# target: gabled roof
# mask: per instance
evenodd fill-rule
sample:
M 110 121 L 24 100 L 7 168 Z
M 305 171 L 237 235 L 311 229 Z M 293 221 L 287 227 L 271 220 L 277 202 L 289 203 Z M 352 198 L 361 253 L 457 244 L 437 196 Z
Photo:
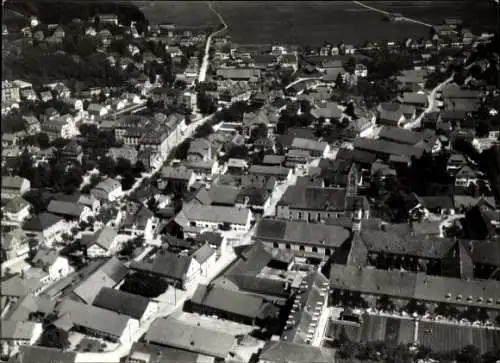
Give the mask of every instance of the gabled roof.
M 62 351 L 58 349 L 53 348 L 49 348 L 38 346 L 23 345 L 19 347 L 19 355 L 17 358 L 19 363 L 75 363 L 77 353 L 69 351 Z
M 185 280 L 187 276 L 187 273 L 192 262 L 192 256 L 178 254 L 168 251 L 161 251 L 152 262 L 133 262 L 130 266 L 131 269 L 142 271 L 147 271 L 158 275 L 177 280 Z
M 47 207 L 47 211 L 54 214 L 59 215 L 68 216 L 78 218 L 82 215 L 85 206 L 78 204 L 64 201 L 52 200 Z
M 50 213 L 44 212 L 35 216 L 28 221 L 23 225 L 23 229 L 27 231 L 36 231 L 41 232 L 49 228 L 62 220 L 62 218 Z
M 212 249 L 208 243 L 205 243 L 198 249 L 192 254 L 192 258 L 196 260 L 198 263 L 202 264 L 206 262 L 215 252 L 216 251 Z
M 179 220 L 183 226 L 182 220 L 186 219 L 188 221 L 201 221 L 219 223 L 225 223 L 246 225 L 249 217 L 249 210 L 242 208 L 219 206 L 210 206 L 191 204 L 186 204 L 176 218 L 176 220 Z
M 107 251 L 109 250 L 113 242 L 118 234 L 116 230 L 107 226 L 102 229 L 98 231 L 93 234 L 88 235 L 83 235 L 80 242 L 88 248 L 95 244 Z
M 140 320 L 143 316 L 149 304 L 150 300 L 142 296 L 107 287 L 103 287 L 99 292 L 92 305 L 115 312 L 119 314 L 123 314 L 135 319 Z
M 34 330 L 38 323 L 28 321 L 24 322 L 9 320 L 1 319 L 1 325 L 2 327 L 0 337 L 1 340 L 15 340 L 30 341 L 33 336 Z
M 17 176 L 4 176 L 2 177 L 2 181 L 1 188 L 4 189 L 14 189 L 19 190 L 27 179 Z
M 10 199 L 8 203 L 5 206 L 5 207 L 4 211 L 8 213 L 17 213 L 23 209 L 28 206 L 31 206 L 31 204 L 21 197 L 13 197 L 15 198 Z
M 292 143 L 291 148 L 298 149 L 303 149 L 311 151 L 324 152 L 328 144 L 325 142 L 321 142 L 308 139 L 298 138 L 297 137 L 293 139 Z
M 218 358 L 225 359 L 228 354 L 233 348 L 235 341 L 235 337 L 224 332 L 208 329 L 196 326 L 188 325 L 180 321 L 173 318 L 159 319 L 155 320 L 146 334 L 146 341 L 199 353 Z
M 47 266 L 51 266 L 57 259 L 59 257 L 59 253 L 55 250 L 39 249 L 36 254 L 32 261 L 35 265 Z
M 256 239 L 298 243 L 316 246 L 332 247 L 336 248 L 343 244 L 350 236 L 350 232 L 346 229 L 340 226 L 321 224 L 313 224 L 302 222 L 278 220 L 279 219 L 261 219 L 257 224 L 253 238 Z

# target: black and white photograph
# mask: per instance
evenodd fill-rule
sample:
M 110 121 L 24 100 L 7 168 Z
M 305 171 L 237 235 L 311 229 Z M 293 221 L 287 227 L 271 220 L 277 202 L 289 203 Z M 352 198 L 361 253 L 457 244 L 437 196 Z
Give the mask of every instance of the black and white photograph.
M 0 363 L 500 363 L 500 0 L 372 0 L 290 1 L 2 0 Z

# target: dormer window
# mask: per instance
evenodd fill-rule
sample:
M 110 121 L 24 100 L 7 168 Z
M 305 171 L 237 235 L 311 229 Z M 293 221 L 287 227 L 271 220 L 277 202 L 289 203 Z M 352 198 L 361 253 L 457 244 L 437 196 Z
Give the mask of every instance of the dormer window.
M 473 298 L 472 296 L 468 296 L 467 301 L 470 302 L 474 299 Z
M 481 303 L 484 301 L 483 297 L 479 297 L 477 301 Z
M 462 300 L 462 295 L 459 294 L 457 297 L 457 300 L 460 301 Z
M 448 299 L 452 298 L 451 297 L 451 293 L 448 293 L 444 296 Z
M 493 303 L 493 299 L 492 298 L 488 298 L 487 301 L 488 304 L 492 304 Z

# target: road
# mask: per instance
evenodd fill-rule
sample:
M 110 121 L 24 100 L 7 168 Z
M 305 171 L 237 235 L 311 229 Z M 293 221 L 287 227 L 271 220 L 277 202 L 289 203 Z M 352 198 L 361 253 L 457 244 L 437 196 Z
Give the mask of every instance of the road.
M 404 125 L 404 129 L 410 129 L 417 128 L 421 127 L 421 122 L 424 116 L 429 113 L 435 110 L 435 106 L 436 96 L 437 92 L 441 90 L 444 86 L 452 81 L 454 77 L 453 73 L 449 78 L 442 82 L 433 89 L 428 96 L 428 105 L 426 109 L 413 121 Z
M 292 82 L 285 87 L 285 89 L 288 89 L 294 85 L 301 82 L 309 80 L 318 80 L 322 77 L 307 77 L 303 78 L 299 78 L 296 80 Z
M 365 4 L 359 1 L 353 1 L 353 3 L 379 13 L 386 15 L 391 16 L 393 13 L 376 8 Z M 416 19 L 404 17 L 401 18 L 406 21 L 411 22 L 425 26 L 429 27 L 433 27 L 433 25 L 428 23 L 426 23 Z
M 119 345 L 115 351 L 99 353 L 77 353 L 75 363 L 93 363 L 97 362 L 106 363 L 118 363 L 121 358 L 128 355 L 133 343 L 141 338 L 149 329 L 152 323 L 157 319 L 165 317 L 171 314 L 175 311 L 183 306 L 184 302 L 190 298 L 194 293 L 199 284 L 207 284 L 211 281 L 229 266 L 238 256 L 232 251 L 222 255 L 209 275 L 200 279 L 197 284 L 191 285 L 187 290 L 183 291 L 178 290 L 177 297 L 173 304 L 166 302 L 160 302 L 160 307 L 157 313 L 147 320 L 142 323 L 138 330 L 136 330 L 130 340 Z
M 205 81 L 207 71 L 209 62 L 209 52 L 211 44 L 212 38 L 216 35 L 226 30 L 228 27 L 222 16 L 214 9 L 210 2 L 208 5 L 211 11 L 215 13 L 223 25 L 223 28 L 214 32 L 207 37 L 206 47 L 205 48 L 205 52 L 199 74 L 198 81 L 200 83 Z

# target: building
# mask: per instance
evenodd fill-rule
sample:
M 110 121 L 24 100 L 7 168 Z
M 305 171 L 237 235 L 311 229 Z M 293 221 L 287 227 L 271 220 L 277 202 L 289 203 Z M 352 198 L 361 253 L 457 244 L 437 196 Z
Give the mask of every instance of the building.
M 212 230 L 224 229 L 244 232 L 249 230 L 252 217 L 252 213 L 247 209 L 233 207 L 217 206 L 209 206 L 190 203 L 192 204 L 184 204 L 183 209 L 179 212 L 175 218 L 176 223 L 183 227 L 191 227 L 206 228 Z
M 416 114 L 416 110 L 414 106 L 407 105 L 395 103 L 383 103 L 377 106 L 378 120 L 377 120 L 379 124 L 393 126 L 402 126 L 406 123 L 414 120 Z
M 349 183 L 347 188 L 321 188 L 293 185 L 288 187 L 276 206 L 276 216 L 280 219 L 310 221 L 319 221 L 334 217 L 345 216 L 350 218 L 359 215 L 363 219 L 368 219 L 370 215 L 370 207 L 366 197 L 356 196 L 355 191 L 357 187 L 355 183 Z
M 5 261 L 11 260 L 24 255 L 27 255 L 29 251 L 29 247 L 28 240 L 24 232 L 21 228 L 17 228 L 13 230 L 6 233 L 2 233 L 1 237 L 2 241 L 1 247 L 2 257 Z
M 29 190 L 31 185 L 29 180 L 22 178 L 18 176 L 2 176 L 1 197 L 3 199 L 11 199 L 15 197 L 20 197 L 24 194 Z
M 413 106 L 419 108 L 423 108 L 427 107 L 428 103 L 428 98 L 426 94 L 424 93 L 408 92 L 404 92 L 402 96 L 398 97 L 398 100 L 401 104 L 406 105 Z
M 89 258 L 108 257 L 112 255 L 117 251 L 119 246 L 117 238 L 117 232 L 115 229 L 108 227 L 104 227 L 104 228 L 92 234 L 86 234 L 82 235 L 81 239 L 81 243 L 86 249 L 86 253 Z
M 224 288 L 213 284 L 205 285 L 200 284 L 189 301 L 188 304 L 188 310 L 195 313 L 212 316 L 215 315 L 220 318 L 229 320 L 244 324 L 250 325 L 265 326 L 276 319 L 276 314 L 278 310 L 274 308 L 273 304 L 264 300 L 263 298 L 249 294 Z
M 312 140 L 300 138 L 294 138 L 291 145 L 290 150 L 294 150 L 303 151 L 307 152 L 311 157 L 323 157 L 327 155 L 330 151 L 330 146 L 325 142 L 314 141 Z
M 44 212 L 33 217 L 25 223 L 22 228 L 25 232 L 27 237 L 37 239 L 41 245 L 51 247 L 53 242 L 64 232 L 68 229 L 68 226 L 64 220 L 65 219 L 50 213 Z
M 292 178 L 293 170 L 289 168 L 278 166 L 254 165 L 249 168 L 248 173 L 250 175 L 257 176 L 261 176 L 268 179 L 272 177 L 276 178 L 277 180 L 284 181 L 288 181 Z
M 157 313 L 159 307 L 158 303 L 142 296 L 133 294 L 107 287 L 103 287 L 99 292 L 92 305 L 115 312 L 116 313 L 124 315 L 136 320 L 141 324 L 143 323 Z
M 119 314 L 109 310 L 66 299 L 61 304 L 58 308 L 59 312 L 59 317 L 70 321 L 73 330 L 83 333 L 103 338 L 112 342 L 118 342 L 122 343 L 131 341 L 134 334 L 139 328 L 139 322 L 135 319 L 131 319 L 125 315 Z
M 171 190 L 188 190 L 192 186 L 195 181 L 195 175 L 192 170 L 188 170 L 187 168 L 183 167 L 177 167 L 167 166 L 162 168 L 160 172 L 161 178 L 159 182 L 159 188 L 162 189 L 167 187 Z
M 91 215 L 91 211 L 89 207 L 79 204 L 72 202 L 66 201 L 52 200 L 47 207 L 47 211 L 52 214 L 61 216 L 67 220 L 70 220 L 80 222 L 88 220 Z
M 235 337 L 227 333 L 186 324 L 173 318 L 157 319 L 151 326 L 145 337 L 147 343 L 151 342 L 160 345 L 189 351 L 225 360 L 229 355 L 235 345 Z
M 76 359 L 77 352 L 64 351 L 54 348 L 49 348 L 38 346 L 29 346 L 25 345 L 20 347 L 19 351 L 19 355 L 15 358 L 14 362 L 20 361 L 18 362 L 35 363 L 52 363 L 56 362 L 61 363 L 74 363 Z
M 30 216 L 30 212 L 31 204 L 22 198 L 20 197 L 15 197 L 11 199 L 5 206 L 2 212 L 6 219 L 13 222 L 17 223 L 21 223 L 25 220 Z
M 152 150 L 160 155 L 163 159 L 168 155 L 169 147 L 169 137 L 168 133 L 157 130 L 151 128 L 151 129 L 146 130 L 140 138 L 138 143 L 140 149 L 148 149 Z
M 442 143 L 436 133 L 430 130 L 425 130 L 421 132 L 413 131 L 392 126 L 382 126 L 378 134 L 378 138 L 384 140 L 391 142 L 423 148 L 425 151 L 435 154 L 442 150 Z
M 206 161 L 212 159 L 212 149 L 211 145 L 209 141 L 205 139 L 198 138 L 191 141 L 187 154 L 187 161 Z
M 34 345 L 40 337 L 43 332 L 42 324 L 34 322 L 28 321 L 18 321 L 1 319 L 1 323 L 2 327 L 1 332 L 0 339 L 2 343 L 6 343 L 12 348 L 21 346 L 26 345 Z
M 6 81 L 2 81 L 2 104 L 7 104 L 18 103 L 21 101 L 20 94 L 20 88 L 17 86 L 12 82 Z
M 329 318 L 328 299 L 329 301 L 329 279 L 319 271 L 308 274 L 301 282 L 291 310 L 283 332 L 281 336 L 281 340 L 299 344 L 306 344 L 317 345 L 322 339 L 326 322 Z
M 269 248 L 292 251 L 296 255 L 321 257 L 330 256 L 348 240 L 351 232 L 343 227 L 323 224 L 313 224 L 300 221 L 287 221 L 275 219 L 261 219 L 257 225 L 252 239 L 260 241 Z
M 116 180 L 111 178 L 107 178 L 98 184 L 91 190 L 90 194 L 98 200 L 101 201 L 113 201 L 117 199 L 120 194 L 121 196 L 122 190 L 120 182 Z
M 197 250 L 189 254 L 184 252 L 176 253 L 169 251 L 160 251 L 153 260 L 148 262 L 140 261 L 131 263 L 130 268 L 134 270 L 143 272 L 161 277 L 172 283 L 177 287 L 182 289 L 186 289 L 197 284 L 200 278 L 208 276 L 209 271 L 213 268 L 216 258 L 215 251 L 207 244 L 205 244 Z
M 89 270 L 84 274 L 83 279 L 73 291 L 71 295 L 71 298 L 86 304 L 92 304 L 102 287 L 114 288 L 128 275 L 128 268 L 119 260 L 115 257 L 111 257 L 110 259 L 96 262 L 97 268 L 94 264 L 94 268 Z
M 39 249 L 36 254 L 32 260 L 33 266 L 40 268 L 44 271 L 49 274 L 49 280 L 53 281 L 58 280 L 68 275 L 74 269 L 70 266 L 67 258 L 59 255 L 59 253 L 55 250 Z
M 477 185 L 478 179 L 478 173 L 470 167 L 466 165 L 461 168 L 458 171 L 455 176 L 455 186 L 458 187 L 463 187 L 467 188 L 473 184 Z

